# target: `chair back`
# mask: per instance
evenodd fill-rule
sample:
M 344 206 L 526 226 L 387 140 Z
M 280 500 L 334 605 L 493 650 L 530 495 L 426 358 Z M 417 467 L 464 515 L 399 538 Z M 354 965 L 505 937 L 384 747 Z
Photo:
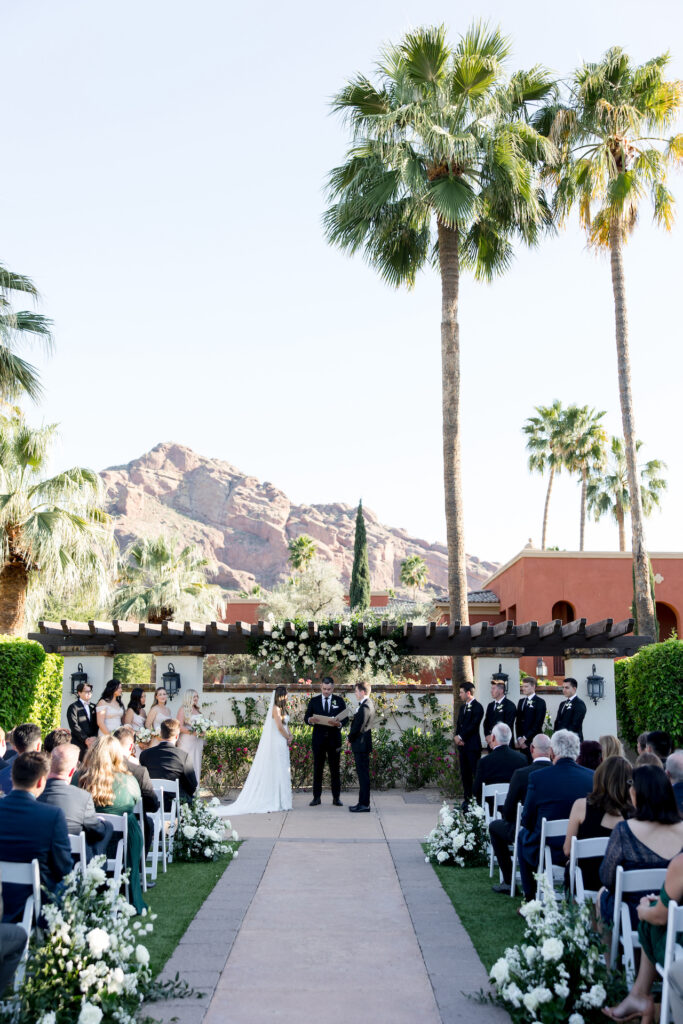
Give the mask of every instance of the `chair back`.
M 610 963 L 615 966 L 617 957 L 620 938 L 626 938 L 633 946 L 632 931 L 630 924 L 630 915 L 628 919 L 628 936 L 622 927 L 622 898 L 625 893 L 640 892 L 659 892 L 666 875 L 666 868 L 658 869 L 654 868 L 625 870 L 620 864 L 616 869 L 613 927 L 610 954 Z M 628 905 L 624 908 L 628 913 Z
M 32 893 L 27 899 L 21 924 L 30 936 L 31 926 L 31 921 L 34 917 L 37 922 L 41 912 L 41 890 L 40 873 L 38 860 L 34 858 L 31 862 L 22 862 L 0 861 L 0 878 L 3 885 L 14 884 L 32 887 Z
M 538 871 L 539 878 L 538 880 L 536 898 L 541 900 L 541 877 L 544 873 L 554 885 L 554 868 L 550 848 L 547 847 L 547 840 L 551 838 L 566 837 L 569 822 L 569 818 L 561 819 L 548 819 L 544 817 L 541 824 Z
M 128 818 L 127 814 L 120 815 L 108 814 L 101 814 L 100 817 L 112 824 L 114 834 L 121 834 L 123 841 L 123 863 L 125 869 L 128 865 Z
M 85 875 L 87 862 L 86 841 L 85 831 L 81 830 L 81 832 L 75 835 L 69 834 L 72 857 L 78 859 L 79 863 L 78 865 L 83 875 Z
M 513 850 L 512 862 L 511 897 L 514 898 L 516 889 L 517 861 L 518 855 L 518 840 L 521 823 L 521 818 L 523 807 L 523 803 L 519 802 L 517 804 Z
M 585 890 L 583 883 L 583 877 L 579 863 L 580 859 L 592 857 L 604 856 L 610 837 L 597 837 L 582 839 L 573 836 L 571 842 L 569 875 L 570 891 L 570 898 L 576 898 L 577 902 L 584 902 L 588 894 L 594 896 L 593 890 Z
M 668 908 L 667 928 L 664 961 L 664 965 L 656 964 L 657 971 L 663 977 L 660 1024 L 669 1024 L 670 1014 L 670 989 L 668 977 L 670 969 L 675 961 L 683 956 L 683 949 L 677 942 L 677 935 L 683 931 L 683 906 L 679 906 L 676 901 L 670 900 Z

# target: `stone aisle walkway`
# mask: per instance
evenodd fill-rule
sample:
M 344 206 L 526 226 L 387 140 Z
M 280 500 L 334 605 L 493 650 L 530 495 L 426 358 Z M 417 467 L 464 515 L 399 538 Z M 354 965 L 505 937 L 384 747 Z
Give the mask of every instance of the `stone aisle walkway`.
M 164 978 L 180 973 L 204 998 L 150 1005 L 151 1016 L 165 1022 L 177 1017 L 179 1024 L 256 1024 L 267 1021 L 297 1024 L 311 1019 L 324 1024 L 361 1020 L 399 1024 L 510 1021 L 502 1011 L 472 1002 L 465 996 L 487 985 L 486 973 L 432 869 L 425 862 L 419 842 L 434 824 L 439 805 L 420 794 L 393 792 L 374 796 L 372 814 L 350 815 L 347 808 L 334 808 L 327 793 L 321 807 L 309 808 L 309 794 L 295 794 L 293 812 L 235 817 L 232 823 L 246 842 L 185 935 L 165 969 Z

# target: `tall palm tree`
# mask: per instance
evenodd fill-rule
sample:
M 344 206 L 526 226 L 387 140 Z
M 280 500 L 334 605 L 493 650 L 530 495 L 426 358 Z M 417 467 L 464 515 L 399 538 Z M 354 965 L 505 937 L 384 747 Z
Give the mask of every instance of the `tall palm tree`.
M 290 541 L 288 545 L 289 555 L 288 559 L 294 571 L 303 572 L 308 566 L 316 554 L 317 550 L 315 543 L 310 536 L 303 534 Z
M 100 476 L 90 469 L 75 467 L 49 477 L 45 476 L 57 427 L 52 425 L 36 429 L 29 427 L 19 415 L 0 418 L 0 540 L 2 544 L 2 566 L 0 570 L 0 633 L 19 634 L 23 631 L 28 588 L 38 586 L 47 591 L 70 590 L 91 580 L 101 599 L 106 595 L 113 552 L 110 518 L 103 509 L 104 489 Z
M 406 586 L 412 589 L 413 602 L 416 598 L 417 590 L 422 588 L 426 585 L 428 577 L 428 570 L 424 559 L 417 555 L 407 557 L 401 564 L 400 573 L 401 582 Z
M 610 444 L 610 458 L 605 472 L 598 471 L 589 477 L 587 488 L 587 502 L 589 510 L 597 521 L 605 514 L 611 514 L 618 526 L 619 542 L 619 551 L 625 551 L 625 517 L 630 511 L 630 500 L 627 468 L 623 442 L 620 437 L 612 437 Z M 648 517 L 660 504 L 663 491 L 667 488 L 667 481 L 661 474 L 667 467 L 662 460 L 650 460 L 639 466 L 641 502 L 644 517 Z M 636 452 L 642 447 L 642 441 L 636 440 Z
M 0 263 L 0 400 L 6 402 L 14 400 L 23 393 L 35 401 L 42 395 L 42 388 L 36 368 L 18 355 L 16 349 L 26 342 L 39 340 L 48 351 L 52 346 L 51 321 L 42 315 L 31 311 L 15 311 L 12 305 L 13 293 L 22 293 L 37 301 L 39 296 L 34 284 L 28 277 L 12 272 Z
M 569 472 L 579 474 L 581 481 L 580 516 L 580 537 L 579 550 L 584 551 L 585 527 L 587 500 L 587 488 L 589 475 L 601 470 L 606 460 L 607 434 L 600 421 L 605 414 L 587 406 L 573 406 L 567 409 L 564 463 Z
M 554 85 L 541 67 L 505 78 L 511 42 L 498 31 L 477 23 L 454 45 L 448 45 L 444 27 L 419 28 L 383 52 L 374 80 L 359 74 L 336 95 L 332 107 L 344 116 L 353 134 L 345 163 L 331 172 L 325 226 L 328 240 L 351 254 L 360 251 L 390 286 L 414 286 L 418 271 L 431 264 L 440 270 L 442 299 L 441 348 L 444 482 L 451 620 L 468 621 L 467 586 L 461 470 L 460 353 L 458 310 L 461 269 L 472 270 L 478 279 L 488 280 L 510 267 L 514 238 L 533 245 L 549 221 L 549 212 L 536 182 L 535 165 L 549 144 L 529 124 L 529 104 L 548 97 Z M 454 659 L 455 680 L 469 676 L 469 661 Z
M 144 538 L 133 542 L 124 553 L 121 563 L 121 578 L 113 599 L 112 614 L 114 618 L 140 620 L 155 623 L 177 618 L 189 619 L 214 618 L 221 608 L 222 602 L 220 588 L 207 583 L 208 560 L 191 544 L 180 548 L 176 538 L 162 536 L 155 538 Z
M 672 227 L 674 199 L 667 186 L 667 169 L 683 159 L 683 135 L 669 134 L 680 112 L 683 95 L 682 83 L 664 78 L 670 55 L 660 55 L 636 67 L 622 49 L 615 47 L 607 51 L 599 63 L 584 63 L 576 70 L 570 84 L 568 101 L 549 104 L 534 121 L 535 126 L 557 144 L 561 159 L 548 165 L 548 175 L 555 183 L 554 206 L 561 221 L 576 204 L 591 245 L 609 250 L 614 303 L 619 389 L 631 511 L 632 542 L 637 620 L 643 633 L 655 636 L 655 610 L 649 584 L 649 560 L 645 541 L 640 484 L 638 476 L 623 258 L 623 247 L 636 224 L 641 205 L 649 195 L 656 223 L 668 231 Z
M 536 416 L 528 418 L 522 428 L 527 437 L 526 447 L 529 452 L 528 463 L 529 470 L 543 475 L 548 471 L 548 485 L 544 505 L 541 542 L 541 551 L 546 549 L 547 530 L 550 498 L 555 477 L 565 466 L 568 436 L 566 424 L 567 412 L 557 398 L 550 406 L 535 406 Z

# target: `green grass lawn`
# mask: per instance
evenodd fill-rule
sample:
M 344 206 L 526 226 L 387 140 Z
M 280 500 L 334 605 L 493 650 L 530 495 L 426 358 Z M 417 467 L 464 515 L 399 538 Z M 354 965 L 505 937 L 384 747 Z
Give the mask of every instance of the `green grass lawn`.
M 516 913 L 521 900 L 493 893 L 491 887 L 499 878 L 497 870 L 491 880 L 488 868 L 464 868 L 432 865 L 443 887 L 448 895 L 480 958 L 487 971 L 504 952 L 506 947 L 517 944 L 524 938 L 524 920 Z
M 155 975 L 161 970 L 175 949 L 179 941 L 203 903 L 210 894 L 230 863 L 231 857 L 225 856 L 213 862 L 174 862 L 168 865 L 168 872 L 164 874 L 160 867 L 155 886 L 145 894 L 145 900 L 151 912 L 157 914 L 153 932 L 145 936 L 143 941 L 150 953 L 152 969 Z M 235 843 L 236 848 L 241 844 Z

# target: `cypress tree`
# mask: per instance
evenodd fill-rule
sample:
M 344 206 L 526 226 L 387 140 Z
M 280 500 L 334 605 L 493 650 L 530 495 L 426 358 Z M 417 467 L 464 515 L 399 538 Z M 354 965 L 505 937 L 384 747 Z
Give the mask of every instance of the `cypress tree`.
M 362 502 L 360 500 L 356 518 L 354 552 L 354 559 L 350 587 L 350 609 L 363 613 L 370 605 L 370 593 L 371 593 L 366 531 L 362 507 Z

